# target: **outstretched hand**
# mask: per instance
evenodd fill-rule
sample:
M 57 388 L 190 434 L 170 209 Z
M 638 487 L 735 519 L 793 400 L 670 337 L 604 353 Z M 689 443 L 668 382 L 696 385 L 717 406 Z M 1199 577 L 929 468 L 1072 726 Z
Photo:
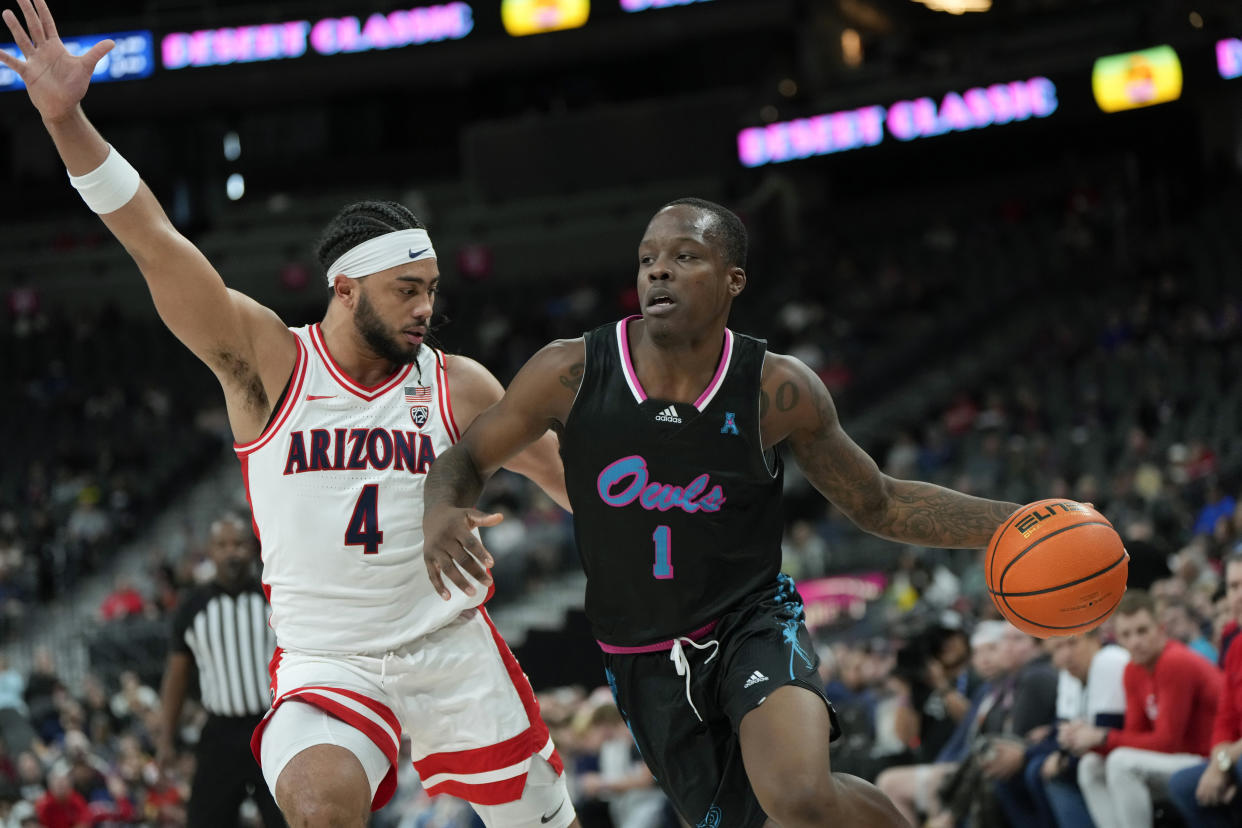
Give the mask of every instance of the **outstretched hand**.
M 429 512 L 424 521 L 424 561 L 433 587 L 444 600 L 450 600 L 451 594 L 442 580 L 446 576 L 467 594 L 473 596 L 476 590 L 464 575 L 463 571 L 485 586 L 492 584 L 488 570 L 495 562 L 473 530 L 479 527 L 491 527 L 500 523 L 505 517 L 498 513 L 488 514 L 475 509 L 440 507 Z
M 17 73 L 26 86 L 30 99 L 45 121 L 54 122 L 71 114 L 85 95 L 95 66 L 115 45 L 111 39 L 103 40 L 80 56 L 71 55 L 59 38 L 53 18 L 44 0 L 17 0 L 25 19 L 25 29 L 12 10 L 4 9 L 2 18 L 25 57 L 24 61 L 0 51 L 0 62 Z

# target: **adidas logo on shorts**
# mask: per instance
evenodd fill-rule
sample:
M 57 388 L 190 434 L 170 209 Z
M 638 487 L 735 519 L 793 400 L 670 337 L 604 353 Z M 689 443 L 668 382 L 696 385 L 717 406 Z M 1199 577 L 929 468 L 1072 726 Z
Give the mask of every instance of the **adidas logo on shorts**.
M 758 683 L 770 680 L 766 676 L 757 670 L 753 672 L 744 685 L 744 690 Z
M 655 417 L 655 421 L 660 422 L 679 424 L 683 423 L 674 406 L 670 405 Z

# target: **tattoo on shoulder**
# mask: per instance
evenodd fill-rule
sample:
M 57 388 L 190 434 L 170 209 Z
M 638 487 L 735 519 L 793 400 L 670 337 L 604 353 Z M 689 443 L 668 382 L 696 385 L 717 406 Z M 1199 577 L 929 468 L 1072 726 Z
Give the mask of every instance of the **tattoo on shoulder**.
M 800 397 L 800 393 L 796 384 L 792 381 L 786 381 L 778 387 L 775 396 L 775 402 L 777 410 L 784 412 L 791 411 L 797 404 Z
M 770 406 L 770 399 L 766 391 L 761 389 L 760 392 L 759 411 L 761 419 L 766 416 Z
M 579 389 L 583 378 L 584 368 L 584 362 L 580 361 L 570 366 L 566 373 L 559 377 L 559 382 L 566 388 L 577 393 Z

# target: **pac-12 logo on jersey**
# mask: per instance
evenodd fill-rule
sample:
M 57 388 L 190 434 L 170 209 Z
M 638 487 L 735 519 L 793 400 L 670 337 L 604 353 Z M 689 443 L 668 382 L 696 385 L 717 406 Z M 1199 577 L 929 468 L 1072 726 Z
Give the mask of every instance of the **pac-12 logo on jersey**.
M 410 415 L 413 422 L 420 429 L 425 426 L 429 418 L 429 408 L 426 406 L 415 406 L 410 408 Z

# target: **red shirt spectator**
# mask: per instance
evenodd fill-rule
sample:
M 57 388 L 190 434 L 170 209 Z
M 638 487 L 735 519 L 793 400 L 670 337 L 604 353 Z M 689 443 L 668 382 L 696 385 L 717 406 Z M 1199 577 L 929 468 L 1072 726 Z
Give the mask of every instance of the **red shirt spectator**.
M 105 621 L 109 621 L 142 614 L 145 608 L 145 600 L 140 592 L 124 577 L 118 579 L 114 591 L 105 598 L 100 607 L 101 618 Z
M 49 779 L 49 789 L 36 802 L 35 808 L 40 824 L 46 828 L 84 828 L 91 823 L 91 812 L 86 800 L 71 787 L 67 776 L 63 774 L 53 774 Z
M 1222 688 L 1222 676 L 1215 666 L 1178 641 L 1169 640 L 1150 669 L 1132 660 L 1126 667 L 1124 677 L 1126 704 L 1125 723 L 1123 729 L 1110 731 L 1104 745 L 1107 750 L 1124 746 L 1172 754 L 1188 753 L 1206 756 L 1212 747 L 1213 722 Z
M 1211 744 L 1215 746 L 1224 743 L 1231 743 L 1242 739 L 1242 646 L 1229 648 L 1224 658 L 1224 684 L 1220 698 L 1212 734 Z

